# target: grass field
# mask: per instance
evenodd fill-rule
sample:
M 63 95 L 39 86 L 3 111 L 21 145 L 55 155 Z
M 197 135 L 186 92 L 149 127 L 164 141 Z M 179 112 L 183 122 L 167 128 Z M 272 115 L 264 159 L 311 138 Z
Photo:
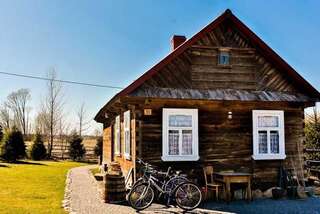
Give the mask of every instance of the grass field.
M 0 163 L 0 213 L 15 214 L 23 214 L 27 213 L 33 214 L 52 213 L 57 214 L 66 212 L 61 208 L 61 204 L 64 195 L 65 181 L 67 171 L 71 168 L 83 165 L 82 163 L 69 162 L 40 161 L 34 162 L 28 161 L 15 164 Z

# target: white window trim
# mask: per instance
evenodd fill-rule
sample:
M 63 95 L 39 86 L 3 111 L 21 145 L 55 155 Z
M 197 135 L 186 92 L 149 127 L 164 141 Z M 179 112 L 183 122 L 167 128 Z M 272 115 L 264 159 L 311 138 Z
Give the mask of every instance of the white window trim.
M 123 121 L 124 127 L 124 133 L 123 131 L 124 135 L 123 137 L 124 139 L 124 157 L 129 160 L 130 159 L 131 159 L 130 151 L 131 149 L 131 143 L 130 126 L 131 128 L 130 124 L 131 122 L 130 115 L 130 110 L 129 110 L 125 112 L 124 113 L 124 123 Z M 129 138 L 129 142 L 126 141 L 126 132 L 128 132 Z M 129 152 L 127 152 L 127 150 L 129 147 Z M 125 125 L 128 124 L 128 126 Z M 128 119 L 128 123 L 127 121 Z
M 162 119 L 163 124 L 162 137 L 163 141 L 162 146 L 162 160 L 165 161 L 195 161 L 199 160 L 198 143 L 198 109 L 179 109 L 167 108 L 163 108 L 163 121 Z M 169 126 L 169 116 L 172 115 L 177 115 L 175 114 L 191 115 L 192 117 L 192 148 L 193 154 L 191 155 L 169 155 L 169 144 L 168 140 L 169 136 L 168 134 Z M 179 143 L 179 151 L 181 151 L 181 146 Z
M 120 126 L 121 126 L 120 123 L 120 115 L 116 116 L 115 119 L 114 130 L 115 128 L 114 136 L 115 134 L 114 139 L 114 154 L 118 156 L 120 156 L 121 152 L 121 145 L 120 141 L 121 143 Z
M 277 160 L 284 159 L 286 158 L 285 151 L 285 135 L 284 133 L 285 129 L 284 124 L 284 111 L 278 110 L 254 110 L 252 111 L 253 131 L 253 153 L 252 158 L 255 160 Z M 277 116 L 279 119 L 279 127 L 277 128 L 259 128 L 258 125 L 258 116 Z M 270 153 L 270 142 L 269 131 L 271 130 L 275 130 L 279 131 L 279 154 L 274 154 Z M 268 153 L 266 154 L 260 154 L 259 151 L 259 138 L 258 131 L 260 130 L 264 130 L 268 131 L 268 144 L 267 142 L 268 149 Z

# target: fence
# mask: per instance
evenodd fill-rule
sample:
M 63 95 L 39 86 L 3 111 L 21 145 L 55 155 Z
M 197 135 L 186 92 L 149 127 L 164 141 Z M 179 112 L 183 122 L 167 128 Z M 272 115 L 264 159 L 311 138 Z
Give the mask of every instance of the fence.
M 69 153 L 69 143 L 66 141 L 61 141 L 57 139 L 54 139 L 51 156 L 55 159 L 61 160 L 65 160 L 70 158 Z M 99 157 L 94 154 L 94 146 L 95 148 L 97 142 L 97 138 L 95 137 L 84 137 L 83 142 L 82 142 L 86 150 L 86 155 L 85 153 L 84 161 L 91 162 L 98 162 L 98 158 Z M 32 145 L 32 141 L 26 141 L 27 148 L 28 148 Z M 48 147 L 48 143 L 46 141 L 45 144 L 46 148 Z

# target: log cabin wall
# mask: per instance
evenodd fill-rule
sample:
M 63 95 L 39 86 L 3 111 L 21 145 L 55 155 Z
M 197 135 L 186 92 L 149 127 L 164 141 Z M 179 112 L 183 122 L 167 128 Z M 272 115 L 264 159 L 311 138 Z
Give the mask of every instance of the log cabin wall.
M 103 163 L 110 163 L 112 160 L 112 149 L 113 151 L 112 142 L 112 126 L 110 125 L 108 126 L 104 124 L 103 131 L 103 149 L 102 154 L 103 158 L 102 159 Z
M 124 137 L 124 130 L 123 113 L 120 113 L 120 154 L 116 156 L 113 152 L 114 148 L 113 134 L 114 135 L 113 131 L 114 131 L 112 123 L 109 126 L 105 125 L 103 133 L 103 162 L 108 163 L 112 161 L 116 161 L 120 163 L 123 174 L 126 176 L 130 169 L 134 167 L 135 166 L 136 146 L 136 123 L 135 114 L 134 110 L 130 110 L 130 127 L 131 149 L 131 156 L 128 160 L 124 155 L 125 148 Z
M 242 166 L 251 169 L 255 176 L 254 181 L 259 184 L 266 183 L 274 185 L 277 180 L 279 167 L 283 165 L 288 168 L 292 168 L 290 158 L 293 154 L 295 161 L 298 154 L 296 145 L 303 141 L 303 102 L 298 105 L 292 103 L 270 102 L 258 101 L 247 104 L 245 93 L 266 92 L 272 92 L 287 93 L 280 99 L 275 96 L 269 96 L 267 101 L 283 101 L 282 98 L 292 95 L 305 95 L 308 100 L 308 94 L 294 84 L 290 78 L 261 55 L 260 51 L 231 24 L 226 21 L 205 35 L 198 41 L 134 91 L 130 95 L 143 98 L 156 100 L 161 97 L 152 108 L 153 112 L 152 116 L 142 116 L 139 130 L 141 137 L 138 154 L 147 161 L 164 166 L 170 164 L 161 162 L 162 144 L 162 107 L 169 107 L 175 108 L 179 107 L 186 108 L 194 107 L 199 109 L 199 149 L 200 161 L 191 163 L 194 168 L 199 168 L 199 164 L 207 163 L 214 164 L 217 170 L 224 169 L 236 169 Z M 252 112 L 255 109 L 285 110 L 285 130 L 287 159 L 283 161 L 253 161 L 251 157 L 252 153 Z M 235 102 L 229 101 L 224 101 L 224 106 L 214 101 L 210 102 L 202 102 L 210 97 L 205 90 L 217 90 L 236 90 L 234 94 L 239 94 L 239 101 Z M 192 105 L 184 100 L 185 89 L 199 89 L 202 94 L 198 101 L 194 101 Z M 218 57 L 221 50 L 228 50 L 230 57 L 230 65 L 219 65 Z M 175 161 L 174 166 L 189 168 L 189 163 Z M 165 99 L 180 93 L 180 99 L 172 102 Z M 233 111 L 233 120 L 227 120 L 227 111 Z M 222 91 L 216 91 L 216 97 L 220 96 Z M 195 90 L 196 97 L 200 92 Z M 262 98 L 259 94 L 257 98 Z
M 153 100 L 155 103 L 148 107 L 152 107 L 152 115 L 148 116 L 141 116 L 140 121 L 141 143 L 139 156 L 150 163 L 165 168 L 170 165 L 188 172 L 192 169 L 191 173 L 199 175 L 201 169 L 201 165 L 212 164 L 216 171 L 232 169 L 236 170 L 242 167 L 249 168 L 254 175 L 254 186 L 264 189 L 277 183 L 279 167 L 282 165 L 287 168 L 292 168 L 291 159 L 292 157 L 298 165 L 298 159 L 297 144 L 303 142 L 303 108 L 295 106 L 292 107 L 291 104 L 267 104 L 258 102 L 247 104 L 228 102 L 223 103 L 211 102 L 204 103 L 200 101 L 189 102 L 178 100 L 173 101 Z M 171 108 L 198 108 L 199 112 L 198 118 L 199 122 L 199 150 L 200 160 L 193 162 L 162 162 L 161 158 L 162 152 L 162 107 Z M 264 160 L 254 161 L 251 157 L 253 153 L 252 130 L 252 110 L 259 110 L 264 110 L 268 109 L 277 110 L 284 110 L 285 114 L 285 150 L 287 157 L 284 161 L 276 160 Z M 227 119 L 228 111 L 232 111 L 233 115 L 233 119 Z M 199 181 L 202 182 L 201 176 Z
M 304 107 L 311 106 L 319 96 L 317 92 L 308 86 L 307 82 L 296 77 L 294 70 L 282 65 L 280 57 L 279 59 L 261 44 L 251 42 L 245 35 L 250 35 L 238 24 L 230 19 L 226 18 L 218 25 L 205 31 L 200 31 L 197 37 L 192 38 L 186 42 L 186 49 L 177 50 L 156 65 L 140 78 L 114 97 L 98 114 L 96 120 L 102 121 L 107 120 L 106 124 L 111 124 L 115 116 L 122 112 L 130 105 L 134 107 L 132 126 L 135 130 L 131 129 L 132 151 L 132 159 L 127 161 L 124 157 L 123 122 L 121 124 L 121 156 L 117 157 L 112 156 L 113 143 L 112 138 L 113 133 L 109 125 L 105 125 L 104 132 L 104 160 L 119 160 L 125 174 L 131 167 L 135 167 L 135 159 L 136 155 L 153 164 L 163 167 L 170 165 L 190 171 L 190 169 L 199 169 L 201 164 L 213 164 L 216 171 L 223 169 L 237 169 L 242 166 L 250 168 L 254 176 L 254 184 L 270 183 L 274 184 L 277 180 L 278 168 L 283 165 L 287 168 L 292 168 L 291 158 L 296 166 L 300 159 L 297 146 L 302 143 L 304 136 L 303 129 Z M 162 162 L 162 110 L 164 108 L 197 108 L 199 112 L 199 150 L 200 160 L 196 162 Z M 285 130 L 285 152 L 287 157 L 284 161 L 268 160 L 253 161 L 251 157 L 253 145 L 252 138 L 252 110 L 268 110 L 284 110 Z M 228 65 L 219 65 L 218 60 L 220 51 L 227 51 L 230 57 Z M 144 108 L 152 108 L 152 116 L 143 116 Z M 234 117 L 230 120 L 226 119 L 228 111 L 232 111 Z M 111 114 L 110 119 L 103 118 L 105 113 Z M 121 122 L 124 117 L 121 113 Z M 254 36 L 250 37 L 254 41 Z

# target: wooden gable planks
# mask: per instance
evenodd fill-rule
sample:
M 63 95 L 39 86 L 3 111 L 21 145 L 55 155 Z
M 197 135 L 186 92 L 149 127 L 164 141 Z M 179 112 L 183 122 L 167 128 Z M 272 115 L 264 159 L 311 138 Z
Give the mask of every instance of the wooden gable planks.
M 178 57 L 162 69 L 155 75 L 142 85 L 142 87 L 146 84 L 150 85 L 150 84 L 155 87 L 163 87 L 168 88 L 172 87 L 185 88 L 190 88 L 191 86 L 189 70 L 189 63 L 185 56 L 181 55 L 183 56 Z
M 197 42 L 178 57 L 174 59 L 163 68 L 153 77 L 154 81 L 148 81 L 148 83 L 155 87 L 176 88 L 222 89 L 260 90 L 271 91 L 289 91 L 293 92 L 294 87 L 290 81 L 266 59 L 257 52 L 254 46 L 249 43 L 248 39 L 238 32 L 237 28 L 229 23 L 222 22 L 221 24 L 201 37 Z M 231 66 L 225 68 L 218 65 L 218 56 L 220 47 L 225 47 L 226 43 L 230 49 L 230 57 Z
M 165 57 L 160 62 L 156 64 L 135 81 L 123 90 L 114 96 L 98 113 L 95 118 L 96 121 L 102 121 L 105 109 L 115 101 L 122 97 L 128 96 L 140 87 L 149 86 L 157 86 L 157 81 L 151 79 L 159 73 L 169 64 L 178 57 L 183 57 L 190 66 L 193 62 L 191 56 L 186 52 L 194 45 L 209 46 L 213 47 L 222 46 L 228 46 L 232 48 L 244 49 L 253 48 L 259 53 L 259 57 L 264 57 L 281 75 L 283 79 L 277 78 L 278 84 L 275 89 L 273 83 L 265 82 L 268 79 L 261 80 L 261 69 L 268 68 L 264 66 L 262 67 L 257 66 L 256 71 L 256 89 L 290 91 L 297 91 L 309 96 L 313 101 L 320 100 L 320 93 L 277 54 L 253 32 L 235 16 L 234 16 L 230 10 L 226 10 L 223 14 L 216 19 Z M 161 85 L 165 85 L 167 87 L 175 81 L 170 81 L 166 84 L 163 84 L 163 78 Z M 237 64 L 238 67 L 255 67 L 241 64 Z M 180 84 L 174 84 L 176 88 L 183 87 Z M 229 32 L 230 26 L 235 30 Z M 214 86 L 212 84 L 208 84 L 209 88 Z M 194 86 L 190 81 L 189 83 L 194 87 Z M 268 69 L 264 72 L 268 73 Z M 264 86 L 269 84 L 269 87 Z M 183 71 L 187 73 L 185 69 Z M 222 26 L 219 30 L 218 28 Z

